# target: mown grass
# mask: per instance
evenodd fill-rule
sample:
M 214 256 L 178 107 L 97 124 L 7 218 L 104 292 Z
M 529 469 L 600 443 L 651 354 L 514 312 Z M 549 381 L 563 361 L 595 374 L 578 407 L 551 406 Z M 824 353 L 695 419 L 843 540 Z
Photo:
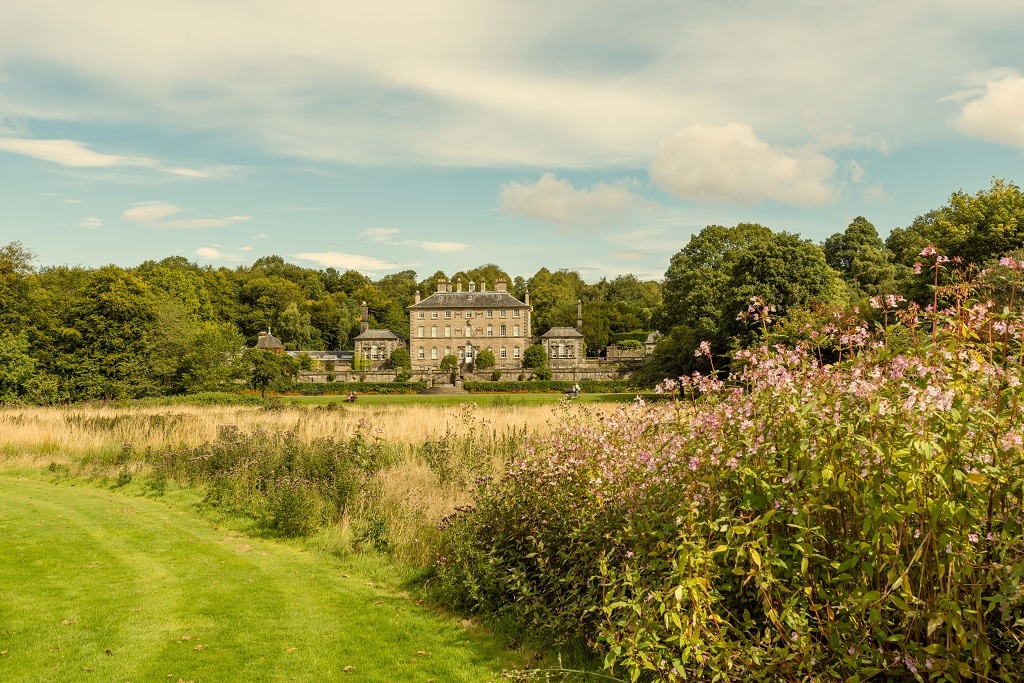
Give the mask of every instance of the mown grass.
M 230 521 L 198 516 L 188 508 L 199 499 L 193 492 L 170 490 L 158 501 L 52 475 L 14 476 L 9 473 L 0 477 L 0 681 L 258 680 L 263 681 L 488 681 L 518 662 L 491 637 L 419 607 L 413 598 L 392 587 L 399 576 L 394 564 L 373 556 L 349 556 L 342 560 L 301 545 L 247 534 Z

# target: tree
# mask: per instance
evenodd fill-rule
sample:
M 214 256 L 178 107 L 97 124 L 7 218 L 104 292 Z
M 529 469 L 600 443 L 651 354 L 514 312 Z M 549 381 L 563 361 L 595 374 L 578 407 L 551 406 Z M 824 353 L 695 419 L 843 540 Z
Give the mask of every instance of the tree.
M 663 284 L 663 306 L 658 316 L 658 327 L 670 337 L 656 348 L 653 366 L 667 372 L 666 376 L 677 376 L 698 367 L 700 362 L 692 353 L 702 341 L 710 341 L 715 354 L 720 355 L 735 347 L 751 343 L 758 334 L 736 316 L 746 310 L 753 295 L 776 307 L 778 317 L 790 310 L 817 304 L 839 303 L 847 298 L 847 290 L 840 276 L 827 264 L 821 247 L 790 233 L 778 233 L 757 224 L 740 224 L 733 228 L 709 226 L 693 237 L 684 249 L 672 257 Z
M 29 345 L 26 333 L 15 335 L 8 332 L 0 332 L 0 403 L 11 402 L 16 402 L 24 399 L 30 393 L 30 383 L 35 373 L 36 365 L 34 360 L 29 354 Z
M 822 246 L 827 264 L 842 275 L 855 298 L 864 298 L 880 293 L 893 293 L 896 288 L 896 268 L 892 261 L 892 255 L 878 235 L 874 226 L 862 216 L 857 216 L 843 233 L 835 233 L 824 242 Z
M 275 353 L 261 349 L 249 348 L 245 353 L 250 381 L 253 387 L 261 392 L 261 396 L 265 397 L 267 389 L 287 389 L 288 381 L 297 371 L 297 363 L 287 355 Z
M 281 315 L 277 329 L 286 347 L 290 350 L 308 350 L 313 336 L 313 329 L 310 323 L 310 313 L 300 313 L 297 303 L 291 302 Z
M 224 391 L 234 389 L 245 376 L 244 339 L 238 329 L 229 323 L 219 321 L 199 323 L 191 333 L 187 347 L 181 357 L 178 369 L 179 386 L 185 393 L 193 393 L 203 391 Z
M 540 344 L 533 344 L 524 351 L 523 358 L 523 367 L 538 369 L 546 367 L 548 360 L 547 352 Z
M 1024 246 L 1024 194 L 1016 184 L 1000 179 L 993 179 L 991 187 L 971 195 L 962 190 L 952 194 L 946 205 L 916 218 L 910 226 L 893 230 L 886 242 L 897 262 L 909 267 L 919 260 L 920 251 L 930 244 L 935 245 L 939 252 L 948 257 L 959 256 L 968 264 L 983 265 Z
M 29 321 L 32 302 L 32 292 L 34 287 L 32 262 L 35 256 L 19 242 L 12 242 L 0 248 L 0 327 L 8 330 L 23 329 Z
M 493 368 L 495 366 L 496 360 L 493 352 L 489 349 L 482 349 L 477 355 L 474 364 L 476 370 L 485 370 Z
M 831 267 L 845 276 L 850 272 L 855 258 L 860 249 L 865 245 L 881 251 L 885 246 L 873 225 L 862 216 L 857 216 L 848 226 L 843 233 L 835 233 L 824 242 L 822 246 L 826 262 Z
M 457 356 L 453 354 L 449 354 L 442 357 L 439 367 L 441 371 L 455 373 L 459 367 L 459 362 Z
M 392 352 L 388 361 L 388 367 L 392 369 L 411 369 L 411 357 L 408 350 L 402 346 L 397 346 Z

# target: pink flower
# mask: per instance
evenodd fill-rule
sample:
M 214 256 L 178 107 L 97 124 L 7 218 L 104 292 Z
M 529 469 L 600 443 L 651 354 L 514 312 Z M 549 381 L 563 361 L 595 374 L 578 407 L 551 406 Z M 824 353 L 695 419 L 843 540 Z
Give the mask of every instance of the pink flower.
M 930 244 L 922 250 L 919 255 L 925 257 L 933 256 L 938 253 L 934 245 Z

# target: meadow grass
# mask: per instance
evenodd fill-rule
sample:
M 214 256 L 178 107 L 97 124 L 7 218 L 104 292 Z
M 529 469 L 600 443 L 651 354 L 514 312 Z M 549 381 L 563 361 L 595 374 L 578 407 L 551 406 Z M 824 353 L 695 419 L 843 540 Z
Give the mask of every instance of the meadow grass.
M 117 454 L 127 443 L 135 452 L 199 445 L 216 439 L 220 426 L 233 425 L 246 434 L 257 430 L 293 432 L 302 442 L 323 438 L 348 439 L 359 429 L 390 444 L 421 444 L 458 427 L 463 419 L 462 403 L 424 403 L 423 399 L 450 397 L 416 397 L 420 402 L 403 402 L 399 396 L 363 396 L 353 405 L 323 397 L 298 398 L 278 410 L 246 406 L 129 406 L 118 404 L 86 404 L 64 407 L 0 407 L 0 456 L 22 458 L 31 455 L 59 462 Z M 496 434 L 516 432 L 536 433 L 550 430 L 556 401 L 530 404 L 518 396 L 508 398 L 505 405 L 482 405 L 473 412 L 481 427 Z
M 474 393 L 465 395 L 375 394 L 359 395 L 356 404 L 398 406 L 430 406 L 449 407 L 475 403 L 479 406 L 501 408 L 531 406 L 556 406 L 563 398 L 563 394 L 557 393 L 510 394 L 506 393 Z M 635 399 L 638 393 L 582 394 L 573 401 L 581 403 L 626 403 Z M 297 405 L 319 405 L 345 403 L 345 396 L 282 396 L 281 400 L 286 403 Z
M 298 544 L 245 534 L 229 520 L 202 518 L 186 510 L 198 500 L 194 493 L 173 490 L 157 501 L 51 475 L 0 475 L 0 613 L 0 681 L 102 680 L 107 681 L 161 680 L 360 681 L 488 681 L 519 662 L 490 636 L 419 607 L 413 598 L 392 587 L 398 574 L 394 564 L 370 555 L 340 559 Z

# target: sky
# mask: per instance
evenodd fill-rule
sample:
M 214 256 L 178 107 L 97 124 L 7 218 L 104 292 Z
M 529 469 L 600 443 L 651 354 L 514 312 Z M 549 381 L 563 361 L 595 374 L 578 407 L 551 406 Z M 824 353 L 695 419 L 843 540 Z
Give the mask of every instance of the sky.
M 354 268 L 374 278 L 412 268 L 422 277 L 496 262 L 512 275 L 530 276 L 540 268 L 577 270 L 588 282 L 629 272 L 647 280 L 661 278 L 671 256 L 706 225 L 756 222 L 819 242 L 863 214 L 882 235 L 947 202 L 952 192 L 986 190 L 995 176 L 1021 184 L 1024 167 L 1024 51 L 1019 47 L 1024 5 L 1017 0 L 916 0 L 834 3 L 817 0 L 517 1 L 460 0 L 347 2 L 342 1 L 186 0 L 150 4 L 134 0 L 3 0 L 0 14 L 0 244 L 17 240 L 37 254 L 38 265 L 126 266 L 177 255 L 204 265 L 235 267 L 274 253 L 305 267 Z

